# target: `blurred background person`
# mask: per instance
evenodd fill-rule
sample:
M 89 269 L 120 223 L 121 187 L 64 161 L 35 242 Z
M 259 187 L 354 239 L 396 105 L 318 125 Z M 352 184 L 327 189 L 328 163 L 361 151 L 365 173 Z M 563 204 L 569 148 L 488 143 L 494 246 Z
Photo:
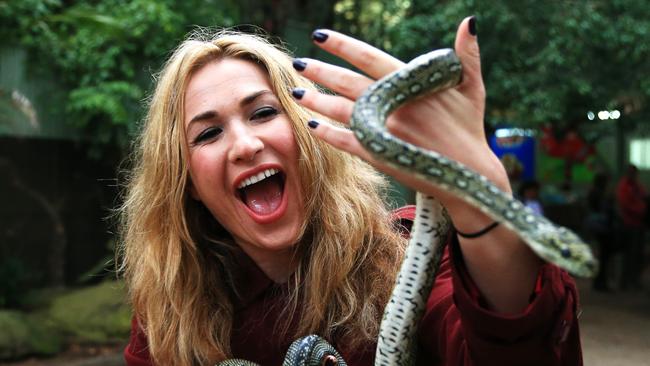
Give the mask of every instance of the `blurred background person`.
M 518 194 L 520 198 L 524 203 L 528 207 L 536 213 L 540 215 L 544 215 L 543 207 L 540 201 L 540 184 L 537 180 L 524 181 L 519 188 Z
M 647 204 L 646 202 L 647 192 L 644 186 L 640 183 L 637 166 L 629 165 L 624 176 L 619 181 L 616 188 L 616 193 L 617 209 L 622 221 L 622 236 L 624 248 L 623 270 L 621 286 L 621 289 L 639 289 L 642 287 L 641 282 L 641 277 L 644 266 L 644 233 L 645 217 L 647 210 Z
M 609 269 L 612 256 L 616 253 L 617 249 L 616 234 L 616 218 L 613 192 L 610 186 L 610 175 L 604 172 L 596 174 L 589 188 L 586 198 L 587 215 L 585 217 L 585 229 L 590 237 L 596 242 L 598 249 L 598 255 L 600 263 L 600 270 L 593 283 L 593 288 L 598 291 L 610 291 L 609 282 Z

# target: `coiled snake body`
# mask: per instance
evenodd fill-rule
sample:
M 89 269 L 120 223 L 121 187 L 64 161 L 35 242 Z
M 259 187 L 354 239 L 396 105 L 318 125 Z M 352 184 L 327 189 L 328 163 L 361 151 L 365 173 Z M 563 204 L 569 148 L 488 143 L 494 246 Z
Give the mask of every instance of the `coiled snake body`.
M 417 177 L 437 185 L 464 199 L 518 234 L 537 255 L 577 276 L 592 277 L 597 269 L 597 264 L 588 246 L 572 231 L 555 225 L 545 218 L 536 214 L 520 202 L 500 190 L 485 178 L 461 164 L 432 151 L 426 150 L 398 139 L 385 130 L 385 120 L 389 114 L 403 103 L 428 93 L 455 86 L 460 82 L 462 73 L 460 61 L 451 48 L 434 51 L 418 57 L 399 70 L 390 74 L 371 85 L 355 104 L 350 125 L 358 140 L 375 157 L 400 170 L 409 172 Z M 451 222 L 436 199 L 417 193 L 416 217 L 410 241 L 390 300 L 386 307 L 381 325 L 376 354 L 376 365 L 414 365 L 416 332 L 443 253 L 445 236 Z M 335 357 L 339 366 L 345 365 L 344 359 L 324 340 L 314 335 L 299 339 L 291 345 L 283 366 L 321 365 L 326 356 Z M 219 366 L 253 365 L 247 361 L 227 359 Z

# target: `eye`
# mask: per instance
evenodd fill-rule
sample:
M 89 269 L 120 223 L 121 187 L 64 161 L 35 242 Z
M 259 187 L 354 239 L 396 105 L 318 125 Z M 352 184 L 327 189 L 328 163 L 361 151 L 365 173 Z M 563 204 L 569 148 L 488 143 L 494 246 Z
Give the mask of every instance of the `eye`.
M 193 143 L 196 144 L 208 141 L 217 137 L 222 133 L 223 129 L 220 127 L 209 127 L 201 132 L 194 140 Z
M 253 120 L 262 120 L 267 119 L 274 116 L 278 114 L 278 110 L 274 107 L 266 106 L 255 110 L 251 118 Z

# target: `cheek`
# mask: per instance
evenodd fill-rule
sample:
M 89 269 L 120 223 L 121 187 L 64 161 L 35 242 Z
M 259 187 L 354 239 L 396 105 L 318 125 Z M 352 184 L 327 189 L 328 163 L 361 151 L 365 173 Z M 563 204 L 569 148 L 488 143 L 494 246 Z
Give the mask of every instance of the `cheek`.
M 297 142 L 288 121 L 287 124 L 285 128 L 281 129 L 275 131 L 274 135 L 278 145 L 283 154 L 291 158 L 296 159 L 299 155 Z
M 294 181 L 296 185 L 295 188 L 299 197 L 299 201 L 303 201 L 305 191 L 310 189 L 306 187 L 310 185 L 309 181 L 304 181 L 303 172 L 300 168 L 300 161 L 306 157 L 302 156 L 300 150 L 298 143 L 291 132 L 283 137 L 283 150 L 282 152 L 289 164 L 288 165 L 296 179 Z
M 297 159 L 299 152 L 298 145 L 293 135 L 292 134 L 288 134 L 284 139 L 285 153 L 290 156 Z
M 223 176 L 222 164 L 217 154 L 211 153 L 208 149 L 202 150 L 200 148 L 191 154 L 189 163 L 190 175 L 192 182 L 192 186 L 195 194 L 203 196 L 208 192 L 214 191 L 216 188 L 222 186 L 217 184 L 222 180 Z

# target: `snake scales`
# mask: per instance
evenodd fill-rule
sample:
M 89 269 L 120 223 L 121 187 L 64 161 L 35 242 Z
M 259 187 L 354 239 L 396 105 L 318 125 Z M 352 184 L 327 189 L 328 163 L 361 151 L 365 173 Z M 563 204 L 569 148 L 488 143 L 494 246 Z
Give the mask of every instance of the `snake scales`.
M 460 61 L 451 49 L 435 50 L 418 57 L 401 69 L 390 74 L 371 85 L 355 103 L 350 125 L 360 143 L 375 157 L 398 169 L 439 186 L 465 200 L 517 233 L 537 255 L 577 276 L 592 277 L 597 269 L 597 264 L 588 246 L 572 231 L 555 225 L 545 218 L 536 214 L 520 202 L 500 190 L 485 178 L 461 164 L 432 151 L 425 150 L 396 138 L 385 130 L 385 122 L 388 115 L 402 104 L 419 96 L 455 86 L 460 82 L 462 73 Z M 451 223 L 441 205 L 434 199 L 417 192 L 416 215 L 412 235 L 390 300 L 386 307 L 381 325 L 376 354 L 376 365 L 414 365 L 416 331 L 443 252 L 445 235 Z M 297 340 L 290 347 L 283 366 L 323 365 L 325 361 L 342 366 L 346 363 L 332 346 L 318 336 L 311 335 Z M 218 366 L 249 366 L 255 363 L 235 359 L 222 362 Z

